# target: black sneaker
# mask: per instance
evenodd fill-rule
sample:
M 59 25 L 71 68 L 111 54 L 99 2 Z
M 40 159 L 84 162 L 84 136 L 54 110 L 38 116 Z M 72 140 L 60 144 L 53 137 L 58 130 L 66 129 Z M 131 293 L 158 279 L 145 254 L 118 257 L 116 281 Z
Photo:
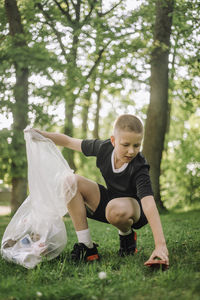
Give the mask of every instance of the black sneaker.
M 137 253 L 136 243 L 137 239 L 137 234 L 132 229 L 132 232 L 128 235 L 125 236 L 119 235 L 120 239 L 120 244 L 119 255 L 122 257 L 128 255 L 132 255 L 136 253 Z
M 98 245 L 94 243 L 93 246 L 93 248 L 88 248 L 85 244 L 81 243 L 75 243 L 73 249 L 71 253 L 71 257 L 73 261 L 84 261 L 86 262 L 99 260 L 100 259 L 97 248 L 98 246 Z

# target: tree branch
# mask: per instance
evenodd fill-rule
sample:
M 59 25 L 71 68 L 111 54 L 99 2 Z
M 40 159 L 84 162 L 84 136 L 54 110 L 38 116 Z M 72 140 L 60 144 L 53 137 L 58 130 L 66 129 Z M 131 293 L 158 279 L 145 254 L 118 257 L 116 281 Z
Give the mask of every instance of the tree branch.
M 64 2 L 67 6 L 67 11 L 69 14 L 69 5 L 68 0 L 64 0 Z
M 98 65 L 101 60 L 102 56 L 104 52 L 108 46 L 112 41 L 111 39 L 104 47 L 100 50 L 99 51 L 98 57 L 91 68 L 88 74 L 85 78 L 85 83 L 90 76 L 91 78 L 91 76 L 94 72 Z M 84 85 L 85 84 L 82 84 L 79 89 L 78 93 L 77 94 L 77 98 L 80 93 Z
M 50 73 L 45 70 L 44 72 L 43 70 L 43 74 L 47 76 L 47 78 L 51 80 L 55 86 L 56 85 L 57 85 L 56 81 L 54 80 Z
M 107 45 L 99 51 L 98 57 L 91 68 L 87 76 L 86 75 L 86 80 L 90 77 L 98 65 L 105 50 L 110 43 L 111 42 L 110 40 L 108 44 L 107 42 Z
M 80 14 L 81 0 L 77 0 L 77 4 L 74 3 L 73 0 L 71 0 L 72 3 L 75 10 L 76 18 L 76 22 L 79 22 L 80 20 Z
M 97 2 L 96 0 L 95 0 L 90 3 L 88 4 L 90 4 L 90 8 L 89 13 L 88 13 L 83 21 L 83 24 L 87 23 L 87 22 L 89 19 L 94 9 L 95 5 Z M 90 2 L 89 0 L 88 2 Z
M 121 0 L 109 10 L 104 13 L 98 13 L 99 18 L 100 17 L 104 16 L 108 14 L 112 11 L 120 4 L 124 1 L 122 0 Z
M 41 3 L 37 3 L 37 7 L 40 9 L 46 20 L 46 22 L 52 29 L 54 33 L 57 38 L 58 42 L 59 43 L 61 48 L 62 54 L 65 58 L 67 62 L 67 56 L 65 50 L 64 44 L 62 43 L 60 31 L 59 33 L 55 28 L 56 27 L 52 24 L 52 20 L 51 18 L 46 11 L 43 10 L 43 5 L 42 7 Z
M 76 11 L 76 7 L 77 5 L 73 2 L 75 1 L 71 0 L 73 6 Z
M 71 18 L 70 14 L 69 13 L 69 5 L 67 0 L 65 0 L 65 2 L 67 6 L 67 11 L 66 11 L 62 8 L 60 4 L 57 0 L 52 0 L 55 2 L 59 9 L 62 13 L 63 14 L 67 17 L 67 19 L 72 26 L 74 23 Z

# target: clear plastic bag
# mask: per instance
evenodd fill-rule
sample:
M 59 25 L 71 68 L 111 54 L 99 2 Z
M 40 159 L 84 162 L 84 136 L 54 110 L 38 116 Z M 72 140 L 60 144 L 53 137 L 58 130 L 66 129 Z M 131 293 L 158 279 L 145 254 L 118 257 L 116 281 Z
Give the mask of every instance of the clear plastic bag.
M 62 218 L 67 212 L 67 204 L 74 196 L 77 190 L 76 180 L 73 172 L 59 150 L 51 140 L 45 138 L 33 129 L 27 128 L 24 131 L 28 163 L 28 175 L 29 195 L 19 208 L 8 225 L 3 236 L 1 247 L 1 251 L 2 257 L 9 261 L 22 265 L 27 268 L 34 268 L 45 257 L 48 261 L 59 255 L 66 245 L 67 241 L 67 234 L 65 225 Z

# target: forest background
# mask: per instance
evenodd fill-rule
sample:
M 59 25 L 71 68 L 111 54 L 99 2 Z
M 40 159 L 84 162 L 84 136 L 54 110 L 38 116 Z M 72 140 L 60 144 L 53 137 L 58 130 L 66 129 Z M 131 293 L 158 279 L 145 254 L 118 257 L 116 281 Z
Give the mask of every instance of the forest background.
M 78 138 L 108 138 L 112 132 L 112 124 L 116 117 L 122 113 L 134 113 L 142 119 L 145 125 L 145 133 L 143 151 L 151 166 L 151 175 L 156 201 L 160 210 L 174 208 L 178 209 L 199 207 L 200 189 L 200 106 L 200 80 L 199 76 L 200 64 L 199 48 L 200 38 L 200 26 L 199 22 L 200 8 L 197 0 L 100 1 L 90 0 L 16 0 L 0 0 L 0 160 L 0 190 L 11 189 L 11 207 L 13 213 L 27 196 L 27 168 L 25 144 L 22 130 L 28 125 L 50 131 L 62 132 Z M 102 183 L 102 179 L 93 158 L 87 159 L 80 154 L 61 149 L 70 166 L 78 173 Z

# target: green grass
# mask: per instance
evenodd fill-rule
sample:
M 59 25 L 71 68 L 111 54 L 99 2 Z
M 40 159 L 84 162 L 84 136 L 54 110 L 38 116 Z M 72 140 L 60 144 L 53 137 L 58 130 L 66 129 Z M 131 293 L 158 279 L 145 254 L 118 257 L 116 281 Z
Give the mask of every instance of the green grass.
M 170 268 L 167 272 L 157 271 L 152 271 L 143 265 L 150 255 L 153 249 L 153 240 L 149 224 L 138 231 L 138 253 L 133 257 L 120 258 L 117 254 L 119 244 L 117 230 L 112 226 L 89 220 L 93 240 L 99 244 L 99 252 L 102 258 L 100 262 L 91 264 L 87 264 L 81 263 L 77 265 L 72 264 L 70 257 L 70 251 L 76 239 L 75 233 L 70 218 L 65 219 L 68 235 L 68 243 L 60 259 L 42 263 L 32 270 L 28 270 L 20 266 L 7 262 L 0 257 L 0 300 L 11 299 L 72 299 L 77 300 L 82 299 L 101 300 L 105 299 L 112 300 L 127 299 L 141 300 L 158 299 L 166 300 L 175 299 L 191 299 L 195 300 L 200 299 L 200 229 L 199 225 L 200 211 L 189 211 L 191 212 L 177 214 L 173 213 L 161 216 L 170 255 Z M 0 236 L 2 237 L 4 231 L 10 219 L 9 217 L 0 217 Z M 98 279 L 98 274 L 101 270 L 107 273 L 107 278 L 102 280 Z M 42 295 L 36 295 L 39 291 Z

